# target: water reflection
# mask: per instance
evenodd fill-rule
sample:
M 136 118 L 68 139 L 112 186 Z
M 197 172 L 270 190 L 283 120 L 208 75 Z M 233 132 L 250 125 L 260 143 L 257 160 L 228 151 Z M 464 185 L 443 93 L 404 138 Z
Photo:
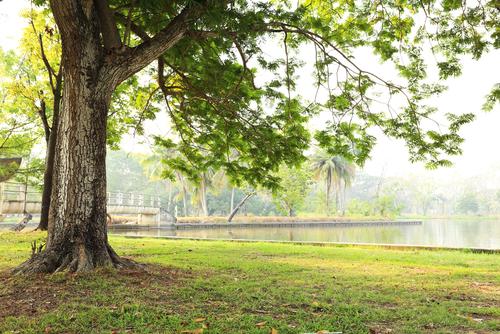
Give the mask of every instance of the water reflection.
M 423 221 L 423 225 L 368 227 L 346 227 L 270 228 L 227 228 L 196 230 L 147 229 L 127 230 L 110 229 L 108 234 L 186 237 L 224 239 L 298 241 L 327 242 L 388 244 L 397 244 L 473 248 L 483 248 L 500 249 L 500 224 L 499 220 L 463 219 L 458 220 L 444 219 L 428 219 Z

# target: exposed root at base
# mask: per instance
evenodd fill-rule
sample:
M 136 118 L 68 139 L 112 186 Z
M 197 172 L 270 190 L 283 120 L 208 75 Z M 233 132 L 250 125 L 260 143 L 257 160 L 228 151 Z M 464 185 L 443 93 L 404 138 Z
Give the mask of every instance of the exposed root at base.
M 128 269 L 139 270 L 147 269 L 147 265 L 136 262 L 132 260 L 120 257 L 115 252 L 108 244 L 105 251 L 98 253 L 97 257 L 95 253 L 88 252 L 84 247 L 77 247 L 65 252 L 57 252 L 51 249 L 46 249 L 38 253 L 32 255 L 32 257 L 19 265 L 11 269 L 11 272 L 18 274 L 29 275 L 44 273 L 56 273 L 66 271 L 69 273 L 79 273 L 90 272 L 97 268 L 104 267 L 112 268 L 120 270 Z

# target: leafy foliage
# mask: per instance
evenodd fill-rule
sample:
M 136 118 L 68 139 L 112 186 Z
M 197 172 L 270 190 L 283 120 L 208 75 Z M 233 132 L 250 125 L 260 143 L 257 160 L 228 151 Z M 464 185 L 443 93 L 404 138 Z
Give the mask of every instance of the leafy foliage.
M 470 212 L 473 213 L 477 213 L 479 210 L 479 206 L 478 201 L 475 194 L 471 193 L 467 193 L 469 194 L 465 194 L 458 200 L 456 208 L 458 212 L 461 212 L 466 214 Z
M 274 202 L 281 213 L 291 216 L 293 216 L 293 212 L 298 210 L 304 205 L 307 193 L 310 187 L 312 177 L 312 173 L 302 168 L 288 168 L 285 166 L 279 170 L 279 176 L 281 180 L 282 189 L 276 197 Z
M 406 140 L 412 161 L 424 161 L 429 169 L 452 164 L 445 156 L 461 154 L 459 128 L 475 119 L 473 114 L 448 115 L 448 133 L 422 127 L 423 120 L 431 117 L 438 110 L 423 103 L 426 98 L 440 94 L 447 88 L 442 85 L 427 83 L 427 66 L 422 57 L 424 38 L 433 40 L 437 37 L 418 29 L 415 15 L 425 10 L 420 3 L 408 1 L 398 2 L 304 1 L 293 7 L 286 1 L 264 2 L 232 1 L 228 3 L 216 1 L 142 1 L 132 7 L 124 0 L 110 2 L 123 39 L 133 49 L 167 27 L 183 8 L 192 8 L 200 12 L 185 37 L 159 59 L 157 69 L 148 68 L 148 74 L 158 82 L 148 84 L 151 100 L 157 102 L 162 99 L 176 135 L 159 142 L 167 149 L 176 148 L 186 159 L 171 158 L 166 161 L 172 171 L 177 170 L 195 180 L 210 167 L 216 171 L 223 168 L 234 184 L 240 187 L 246 182 L 253 187 L 260 185 L 276 191 L 280 185 L 275 173 L 281 165 L 296 166 L 306 161 L 304 152 L 310 147 L 311 137 L 306 129 L 307 121 L 321 111 L 328 111 L 333 116 L 326 128 L 315 132 L 313 139 L 332 156 L 340 156 L 363 166 L 377 140 L 369 132 L 369 127 L 380 127 L 387 136 Z M 355 60 L 356 48 L 370 48 L 380 60 L 393 62 L 403 82 L 397 85 L 357 66 Z M 304 46 L 315 49 L 314 72 L 318 93 L 312 102 L 300 95 L 298 69 L 305 64 L 294 55 Z M 439 63 L 443 79 L 460 74 L 460 66 L 454 57 L 449 61 Z M 282 47 L 282 55 L 267 56 L 265 42 L 271 40 Z M 391 99 L 401 96 L 407 105 L 398 111 L 390 105 Z M 270 73 L 271 79 L 261 84 L 256 77 L 263 73 Z M 230 159 L 232 149 L 241 153 L 236 160 Z

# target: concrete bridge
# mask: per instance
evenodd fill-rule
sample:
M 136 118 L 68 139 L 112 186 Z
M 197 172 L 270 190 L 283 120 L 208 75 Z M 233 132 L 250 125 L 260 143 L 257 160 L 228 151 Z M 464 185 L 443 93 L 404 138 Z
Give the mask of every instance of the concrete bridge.
M 115 191 L 109 191 L 107 194 L 107 214 L 115 214 L 138 215 L 138 224 L 143 226 L 158 227 L 168 227 L 177 222 L 177 206 L 160 196 L 140 194 L 136 193 Z M 4 219 L 6 214 L 23 214 L 25 209 L 32 214 L 37 214 L 41 213 L 41 193 L 35 188 L 21 183 L 7 182 L 2 182 L 0 185 L 0 223 Z

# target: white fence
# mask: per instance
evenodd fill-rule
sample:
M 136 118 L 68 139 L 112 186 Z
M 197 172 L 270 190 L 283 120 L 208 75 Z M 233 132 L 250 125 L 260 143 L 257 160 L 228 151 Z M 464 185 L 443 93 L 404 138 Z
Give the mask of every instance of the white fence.
M 37 188 L 25 184 L 12 182 L 4 182 L 3 185 L 3 196 L 0 197 L 5 201 L 34 202 L 41 202 L 42 195 Z
M 108 191 L 107 194 L 107 204 L 109 205 L 130 206 L 162 208 L 170 212 L 177 211 L 176 205 L 161 196 L 135 193 L 130 192 Z M 15 204 L 16 201 L 18 206 L 24 207 L 26 203 L 30 204 L 37 203 L 41 203 L 42 197 L 41 190 L 25 184 L 12 182 L 0 183 L 0 214 L 2 211 L 2 202 Z

